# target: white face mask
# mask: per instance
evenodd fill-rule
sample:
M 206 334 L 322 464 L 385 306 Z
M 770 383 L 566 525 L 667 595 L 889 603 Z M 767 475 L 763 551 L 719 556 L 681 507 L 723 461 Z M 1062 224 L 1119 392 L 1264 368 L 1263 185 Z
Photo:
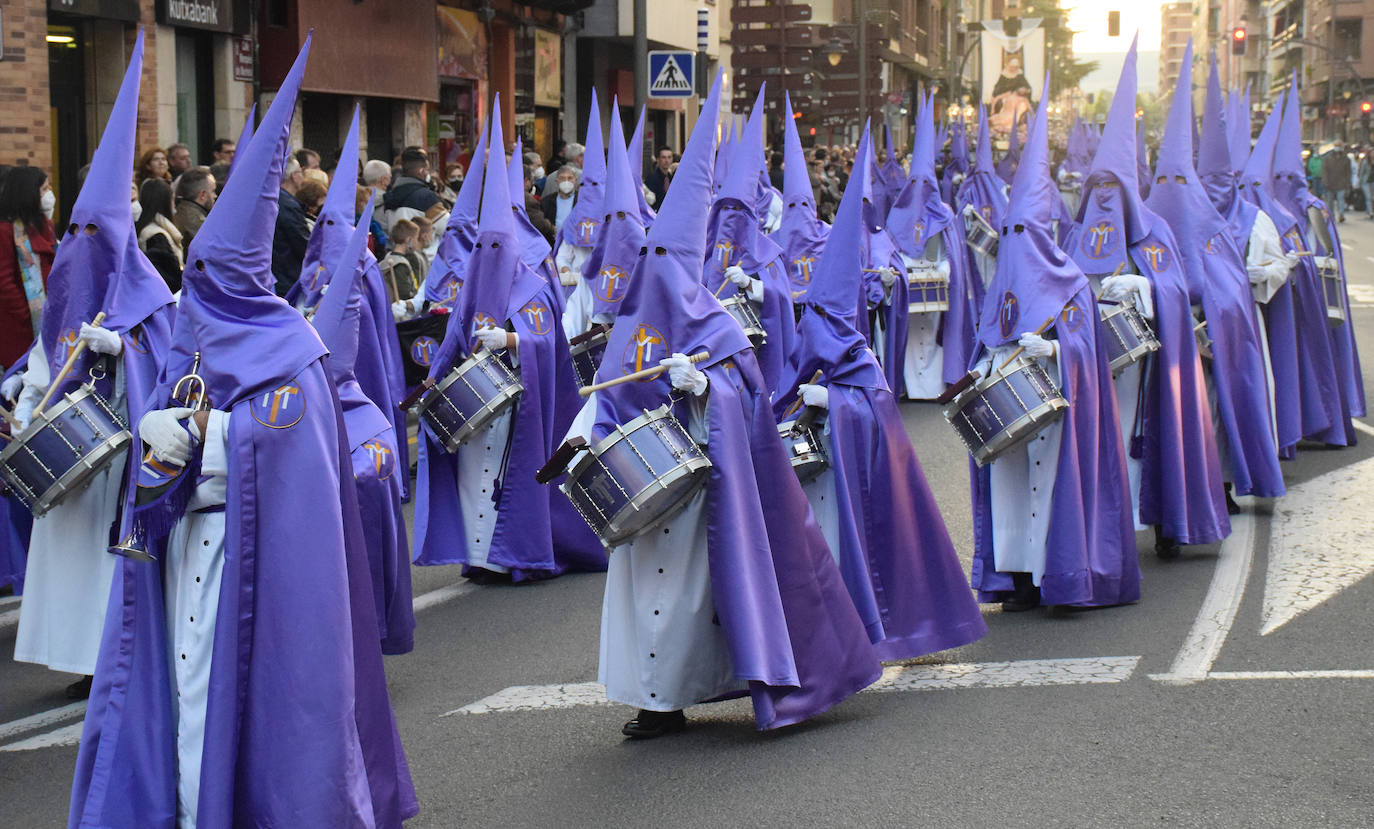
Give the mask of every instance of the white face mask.
M 566 195 L 570 195 L 573 191 L 575 186 L 574 182 L 566 180 L 558 182 L 558 189 L 561 194 Z
M 132 218 L 135 223 L 137 223 L 141 216 L 142 209 L 140 201 L 134 200 L 131 204 Z
M 545 177 L 545 167 L 539 166 L 532 170 L 531 175 L 532 180 L 537 180 Z
M 40 205 L 45 217 L 51 220 L 54 212 L 56 200 L 54 192 L 50 190 L 43 192 L 40 198 Z

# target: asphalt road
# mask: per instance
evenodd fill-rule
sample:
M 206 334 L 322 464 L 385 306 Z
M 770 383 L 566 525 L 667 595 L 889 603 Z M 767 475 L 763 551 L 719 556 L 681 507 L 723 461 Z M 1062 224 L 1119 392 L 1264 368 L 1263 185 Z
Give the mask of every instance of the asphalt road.
M 1374 651 L 1370 639 L 1374 560 L 1374 437 L 1343 451 L 1308 446 L 1285 469 L 1291 494 L 1273 503 L 1241 499 L 1246 511 L 1227 543 L 1187 550 L 1178 562 L 1158 562 L 1147 534 L 1140 535 L 1143 597 L 1137 605 L 1072 614 L 985 612 L 991 632 L 979 643 L 889 669 L 881 684 L 808 723 L 772 733 L 756 732 L 745 702 L 696 707 L 686 733 L 649 743 L 627 743 L 618 732 L 632 711 L 604 703 L 594 689 L 602 576 L 574 576 L 526 587 L 470 587 L 453 567 L 415 569 L 419 625 L 414 653 L 386 660 L 392 696 L 423 811 L 411 826 L 1003 825 L 1008 826 L 1313 826 L 1374 824 Z M 61 695 L 70 677 L 6 661 L 0 665 L 0 797 L 7 826 L 59 826 L 65 819 L 79 716 Z M 906 404 L 903 415 L 956 544 L 967 558 L 971 542 L 966 456 L 934 405 Z M 1374 223 L 1353 215 L 1342 228 L 1360 351 L 1374 364 Z M 12 651 L 14 601 L 0 599 L 0 654 Z

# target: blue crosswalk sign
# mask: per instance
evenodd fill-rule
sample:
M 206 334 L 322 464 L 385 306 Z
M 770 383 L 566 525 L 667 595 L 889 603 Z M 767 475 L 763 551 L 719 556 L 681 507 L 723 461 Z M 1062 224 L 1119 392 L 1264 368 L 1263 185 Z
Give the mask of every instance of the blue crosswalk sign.
M 691 97 L 694 93 L 694 53 L 687 51 L 650 51 L 648 55 L 649 98 L 682 98 Z

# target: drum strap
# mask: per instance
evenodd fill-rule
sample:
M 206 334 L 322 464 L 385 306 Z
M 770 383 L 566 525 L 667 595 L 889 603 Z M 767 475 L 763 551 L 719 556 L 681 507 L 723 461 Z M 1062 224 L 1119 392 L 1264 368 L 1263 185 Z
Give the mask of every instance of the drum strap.
M 509 461 L 520 405 L 520 398 L 516 398 L 509 411 L 509 425 L 507 431 L 506 440 L 497 476 L 494 481 L 492 496 L 493 508 L 499 511 L 503 493 L 503 484 Z
M 1138 460 L 1143 459 L 1144 447 L 1143 425 L 1145 405 L 1146 383 L 1150 372 L 1156 368 L 1155 363 L 1148 355 L 1144 359 L 1146 363 L 1138 377 L 1137 402 L 1130 443 L 1127 448 L 1129 457 Z

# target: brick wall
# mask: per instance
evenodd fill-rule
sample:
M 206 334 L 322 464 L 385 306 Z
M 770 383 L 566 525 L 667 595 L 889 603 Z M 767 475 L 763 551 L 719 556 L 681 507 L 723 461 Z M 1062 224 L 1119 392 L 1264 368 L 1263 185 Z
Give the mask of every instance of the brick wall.
M 11 0 L 1 6 L 0 36 L 3 40 L 3 59 L 0 63 L 0 164 L 26 163 L 51 169 L 51 138 L 49 128 L 49 93 L 46 3 L 41 0 Z

